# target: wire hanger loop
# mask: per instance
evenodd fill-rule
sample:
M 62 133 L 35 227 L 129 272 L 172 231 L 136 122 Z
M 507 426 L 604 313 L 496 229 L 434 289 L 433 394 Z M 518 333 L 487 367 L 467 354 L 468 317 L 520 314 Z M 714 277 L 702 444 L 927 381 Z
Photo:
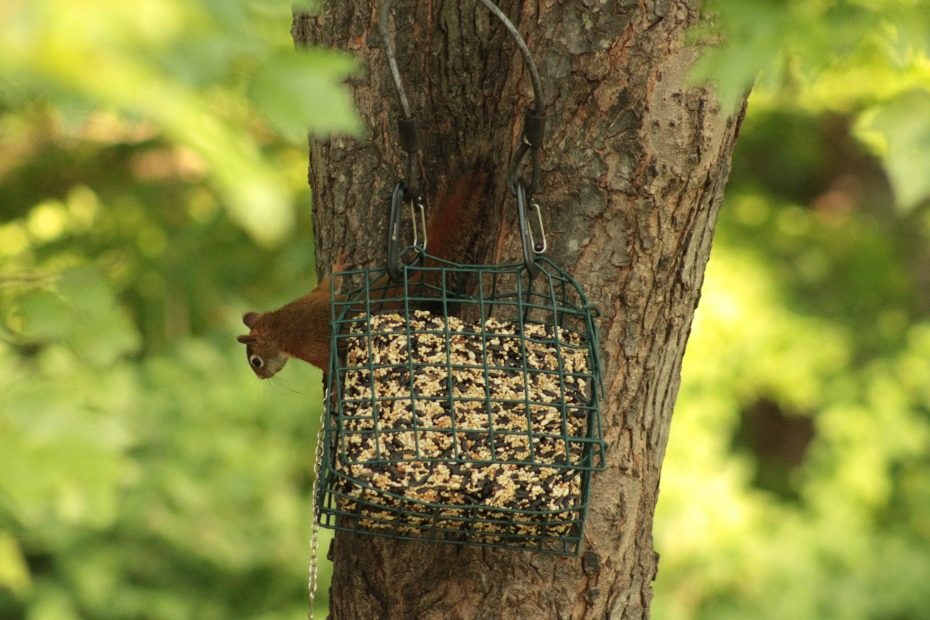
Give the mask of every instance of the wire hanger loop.
M 479 0 L 505 28 L 515 43 L 520 52 L 530 77 L 533 91 L 533 105 L 524 112 L 524 125 L 519 145 L 508 169 L 507 184 L 512 193 L 516 194 L 517 181 L 522 181 L 528 198 L 532 196 L 538 187 L 541 173 L 540 154 L 545 132 L 545 116 L 544 97 L 540 75 L 525 40 L 509 18 L 492 0 Z M 389 27 L 392 11 L 393 0 L 382 0 L 379 12 L 379 31 L 395 89 L 401 109 L 401 116 L 398 120 L 398 124 L 401 146 L 408 156 L 405 185 L 409 194 L 407 199 L 413 199 L 419 190 L 416 175 L 416 158 L 419 146 L 417 121 L 405 89 L 397 62 L 394 40 Z M 521 165 L 528 152 L 530 156 L 531 175 L 528 183 L 519 178 Z

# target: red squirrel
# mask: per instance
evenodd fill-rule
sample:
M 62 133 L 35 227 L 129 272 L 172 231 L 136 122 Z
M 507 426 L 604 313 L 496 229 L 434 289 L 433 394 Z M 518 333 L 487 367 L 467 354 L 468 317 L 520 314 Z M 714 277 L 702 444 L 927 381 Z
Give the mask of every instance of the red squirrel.
M 298 358 L 324 370 L 329 364 L 331 336 L 330 329 L 330 275 L 320 280 L 316 288 L 308 294 L 274 311 L 262 313 L 248 312 L 243 317 L 243 322 L 250 330 L 248 335 L 239 336 L 236 340 L 245 344 L 248 363 L 256 375 L 262 379 L 270 378 L 283 368 L 289 358 Z M 486 198 L 489 175 L 487 171 L 476 166 L 472 172 L 457 176 L 440 191 L 434 204 L 438 210 L 431 219 L 427 232 L 430 253 L 440 258 L 453 261 L 462 261 L 478 229 L 482 201 Z M 347 256 L 342 252 L 333 267 L 331 273 L 345 270 Z

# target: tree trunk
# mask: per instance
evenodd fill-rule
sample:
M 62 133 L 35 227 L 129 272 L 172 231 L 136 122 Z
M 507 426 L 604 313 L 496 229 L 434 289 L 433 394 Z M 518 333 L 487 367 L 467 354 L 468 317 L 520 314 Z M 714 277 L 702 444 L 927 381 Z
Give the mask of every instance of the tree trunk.
M 553 258 L 573 274 L 602 313 L 600 327 L 607 397 L 604 406 L 609 468 L 594 477 L 582 556 L 566 558 L 533 553 L 397 541 L 339 532 L 334 540 L 331 612 L 334 619 L 572 618 L 647 618 L 658 558 L 651 539 L 660 472 L 686 343 L 696 305 L 741 115 L 722 112 L 708 89 L 691 86 L 686 76 L 698 52 L 685 42 L 686 29 L 696 21 L 699 0 L 550 0 L 526 3 L 507 0 L 499 3 L 528 41 L 543 78 L 548 118 L 541 186 L 536 195 L 543 208 Z M 423 175 L 432 190 L 444 176 L 478 159 L 490 160 L 500 170 L 473 255 L 475 262 L 516 261 L 520 256 L 514 202 L 505 185 L 505 172 L 522 130 L 522 112 L 531 99 L 530 83 L 517 50 L 502 28 L 478 2 L 437 0 L 422 2 L 398 1 L 394 11 L 399 65 L 420 124 Z M 377 31 L 378 1 L 325 1 L 319 15 L 295 14 L 294 36 L 298 44 L 322 45 L 352 52 L 365 68 L 350 86 L 370 135 L 360 139 L 334 138 L 311 145 L 311 169 L 319 265 L 326 266 L 338 248 L 347 248 L 356 264 L 383 264 L 388 192 L 405 167 L 395 131 L 398 107 Z

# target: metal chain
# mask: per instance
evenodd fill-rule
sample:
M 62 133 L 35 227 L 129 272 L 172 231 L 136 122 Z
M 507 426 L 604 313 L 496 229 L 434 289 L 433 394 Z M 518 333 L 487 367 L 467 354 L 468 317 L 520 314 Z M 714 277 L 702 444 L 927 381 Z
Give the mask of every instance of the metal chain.
M 319 476 L 323 455 L 323 450 L 322 446 L 326 404 L 328 400 L 328 390 L 325 391 L 316 440 L 315 456 L 313 468 L 314 478 L 312 488 L 311 517 L 312 518 L 310 548 L 310 556 L 308 570 L 308 594 L 309 601 L 308 620 L 314 620 L 314 604 L 318 583 L 318 569 L 317 562 L 318 558 L 319 526 L 316 505 L 319 488 Z

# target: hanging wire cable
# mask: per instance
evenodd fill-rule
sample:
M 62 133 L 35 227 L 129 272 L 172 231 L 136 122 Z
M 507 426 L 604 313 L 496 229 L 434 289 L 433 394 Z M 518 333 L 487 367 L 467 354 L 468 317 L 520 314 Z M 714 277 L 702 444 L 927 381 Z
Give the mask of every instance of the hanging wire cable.
M 511 21 L 492 0 L 479 0 L 504 26 L 510 34 L 521 53 L 530 75 L 531 80 L 534 93 L 534 112 L 538 115 L 544 115 L 544 110 L 543 95 L 540 76 L 529 49 L 520 33 Z
M 412 117 L 412 111 L 402 81 L 396 59 L 396 54 L 393 39 L 390 32 L 388 23 L 391 16 L 391 12 L 392 0 L 383 0 L 380 10 L 379 17 L 379 30 L 389 65 L 390 70 L 403 113 L 403 117 L 408 119 Z
M 521 54 L 529 72 L 534 94 L 534 112 L 539 115 L 544 115 L 544 98 L 539 73 L 528 47 L 519 31 L 512 22 L 492 0 L 479 0 L 504 26 L 513 39 Z M 394 0 L 383 0 L 379 14 L 379 28 L 392 77 L 404 117 L 409 118 L 413 116 L 396 60 L 396 52 L 388 23 L 391 17 L 391 10 Z
M 518 47 L 528 71 L 533 88 L 534 104 L 526 113 L 521 142 L 509 167 L 507 179 L 511 191 L 516 195 L 516 184 L 524 184 L 527 198 L 531 197 L 539 183 L 540 173 L 540 151 L 545 131 L 545 117 L 544 98 L 539 73 L 525 40 L 511 21 L 492 0 L 479 0 L 502 24 Z M 415 163 L 418 144 L 416 121 L 406 93 L 397 63 L 394 42 L 389 25 L 393 0 L 383 0 L 379 12 L 379 30 L 395 88 L 403 114 L 398 122 L 401 144 L 408 156 L 406 181 L 404 185 L 407 200 L 412 200 L 419 196 L 414 176 L 416 169 Z M 520 163 L 531 150 L 531 181 L 525 184 L 519 177 Z

